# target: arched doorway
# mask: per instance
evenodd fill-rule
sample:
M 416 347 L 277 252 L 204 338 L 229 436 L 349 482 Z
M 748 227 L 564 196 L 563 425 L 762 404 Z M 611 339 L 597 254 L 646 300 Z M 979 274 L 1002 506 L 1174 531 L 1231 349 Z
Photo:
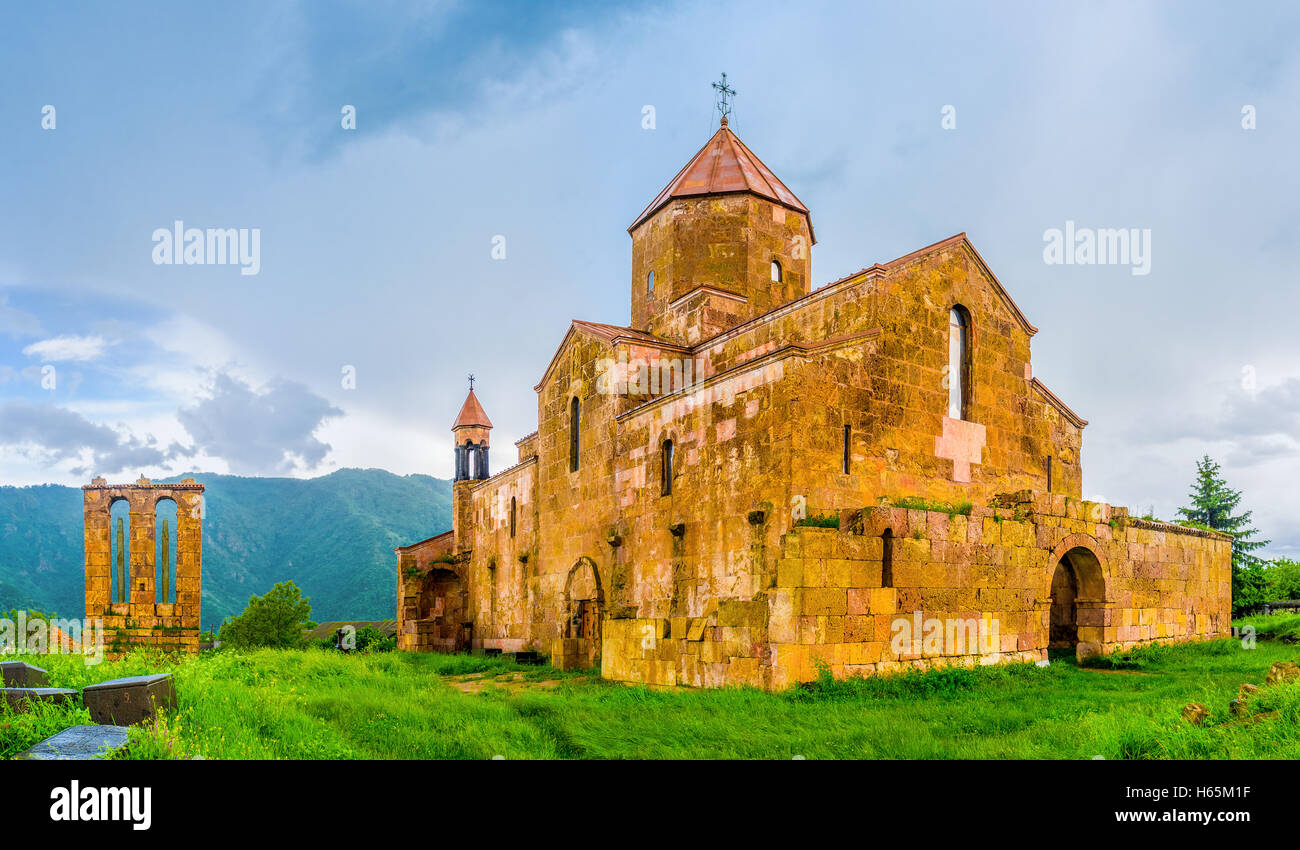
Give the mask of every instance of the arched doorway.
M 1078 660 L 1100 653 L 1102 649 L 1106 601 L 1104 571 L 1095 550 L 1086 542 L 1066 539 L 1054 554 L 1054 565 L 1051 576 L 1048 624 L 1048 651 L 1073 651 Z
M 469 643 L 466 626 L 466 603 L 463 582 L 455 572 L 444 569 L 433 569 L 422 579 L 418 601 L 418 618 L 422 625 L 419 630 L 424 637 L 425 648 L 448 652 L 454 652 L 466 649 Z
M 1051 586 L 1051 600 L 1049 622 L 1049 650 L 1074 650 L 1078 643 L 1077 602 L 1078 590 L 1077 577 L 1067 558 L 1062 558 L 1056 565 Z
M 565 637 L 579 639 L 579 654 L 588 668 L 599 667 L 601 656 L 601 629 L 603 621 L 604 597 L 598 572 L 594 563 L 590 558 L 584 556 L 578 560 L 570 571 L 566 581 L 565 594 L 567 616 Z

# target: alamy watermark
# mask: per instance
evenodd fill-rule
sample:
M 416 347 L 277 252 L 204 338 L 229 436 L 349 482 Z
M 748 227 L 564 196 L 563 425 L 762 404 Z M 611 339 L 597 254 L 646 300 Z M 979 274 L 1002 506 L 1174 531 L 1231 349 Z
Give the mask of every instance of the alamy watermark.
M 896 616 L 891 622 L 891 634 L 890 649 L 898 658 L 907 655 L 928 657 L 949 656 L 995 656 L 1000 654 L 1000 622 L 998 618 L 923 618 L 922 612 L 914 611 L 911 616 Z
M 0 655 L 41 655 L 80 654 L 84 656 L 86 665 L 93 666 L 102 662 L 104 655 L 104 626 L 101 618 L 72 619 L 36 617 L 29 617 L 27 611 L 16 611 L 16 619 L 0 616 Z
M 602 395 L 655 396 L 681 391 L 689 391 L 697 388 L 702 380 L 705 364 L 703 358 L 628 358 L 627 353 L 620 353 L 618 359 L 604 358 L 597 362 L 597 392 Z
M 182 220 L 175 220 L 171 228 L 156 228 L 152 234 L 153 247 L 152 258 L 155 265 L 239 265 L 241 275 L 257 275 L 260 271 L 260 228 L 186 228 Z
M 1050 228 L 1044 231 L 1043 259 L 1047 265 L 1129 265 L 1131 274 L 1141 276 L 1149 275 L 1151 266 L 1151 228 L 1100 228 L 1077 227 L 1074 221 L 1067 220 L 1064 228 Z

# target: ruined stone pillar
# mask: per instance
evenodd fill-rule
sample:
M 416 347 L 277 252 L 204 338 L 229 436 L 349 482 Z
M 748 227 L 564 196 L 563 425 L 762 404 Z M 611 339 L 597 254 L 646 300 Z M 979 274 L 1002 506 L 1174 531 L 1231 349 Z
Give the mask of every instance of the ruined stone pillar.
M 107 483 L 99 477 L 88 487 L 83 489 L 83 530 L 85 597 L 86 618 L 103 617 L 111 604 L 112 583 L 110 501 L 106 490 L 100 488 Z
M 176 493 L 175 500 L 177 504 L 175 614 L 186 624 L 192 624 L 195 628 L 199 627 L 201 610 L 202 524 L 204 508 L 202 487 L 198 485 L 198 489 Z M 194 481 L 187 478 L 184 483 Z

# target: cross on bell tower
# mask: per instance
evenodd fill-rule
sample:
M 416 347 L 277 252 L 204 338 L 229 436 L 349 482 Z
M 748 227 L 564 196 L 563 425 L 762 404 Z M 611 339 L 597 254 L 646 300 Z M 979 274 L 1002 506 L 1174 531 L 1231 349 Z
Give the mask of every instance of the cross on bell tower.
M 723 71 L 720 81 L 711 83 L 713 89 L 718 93 L 716 97 L 716 108 L 720 111 L 722 125 L 727 125 L 732 108 L 729 98 L 734 96 L 738 93 L 727 84 L 727 75 Z

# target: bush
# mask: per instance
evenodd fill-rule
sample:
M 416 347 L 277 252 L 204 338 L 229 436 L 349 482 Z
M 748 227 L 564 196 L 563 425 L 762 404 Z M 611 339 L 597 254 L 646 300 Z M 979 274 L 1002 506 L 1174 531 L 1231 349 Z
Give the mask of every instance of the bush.
M 236 648 L 270 647 L 275 648 L 301 648 L 307 644 L 303 632 L 314 625 L 309 620 L 311 609 L 310 600 L 302 597 L 300 590 L 293 581 L 278 583 L 263 597 L 251 596 L 246 610 L 237 617 L 227 619 L 221 626 L 219 638 L 223 644 Z
M 381 632 L 373 627 L 367 626 L 358 630 L 356 634 L 356 650 L 366 652 L 381 652 L 392 651 L 396 649 L 396 637 L 387 637 Z

